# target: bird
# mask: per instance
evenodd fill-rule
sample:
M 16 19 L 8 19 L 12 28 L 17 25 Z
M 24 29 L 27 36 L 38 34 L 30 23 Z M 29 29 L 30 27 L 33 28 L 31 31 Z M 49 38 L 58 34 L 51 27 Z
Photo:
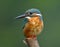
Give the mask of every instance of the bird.
M 24 18 L 23 21 L 24 19 L 24 23 L 22 24 L 24 24 L 23 28 L 24 36 L 27 38 L 33 38 L 31 39 L 35 38 L 40 34 L 41 34 L 42 31 L 44 26 L 43 21 L 42 15 L 39 9 L 33 8 L 31 9 L 26 10 L 28 11 L 24 11 L 26 12 L 22 15 L 17 16 L 16 19 L 20 19 Z

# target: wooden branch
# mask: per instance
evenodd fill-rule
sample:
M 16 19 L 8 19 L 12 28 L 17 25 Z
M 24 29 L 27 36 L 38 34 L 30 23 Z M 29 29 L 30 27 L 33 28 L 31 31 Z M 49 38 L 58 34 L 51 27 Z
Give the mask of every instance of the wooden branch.
M 28 47 L 40 47 L 38 43 L 37 37 L 36 39 L 28 38 L 26 38 L 24 41 L 24 43 L 28 45 Z

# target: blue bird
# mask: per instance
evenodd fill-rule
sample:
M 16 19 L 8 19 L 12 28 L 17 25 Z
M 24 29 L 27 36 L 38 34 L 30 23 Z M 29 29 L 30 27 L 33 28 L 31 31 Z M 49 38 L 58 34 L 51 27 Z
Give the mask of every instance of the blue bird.
M 32 8 L 33 9 L 28 9 L 24 14 L 16 17 L 16 19 L 19 19 L 24 18 L 25 19 L 24 22 L 26 23 L 23 23 L 24 25 L 23 31 L 26 38 L 36 38 L 37 35 L 41 33 L 42 30 L 44 25 L 43 26 L 43 21 L 41 13 L 38 9 Z

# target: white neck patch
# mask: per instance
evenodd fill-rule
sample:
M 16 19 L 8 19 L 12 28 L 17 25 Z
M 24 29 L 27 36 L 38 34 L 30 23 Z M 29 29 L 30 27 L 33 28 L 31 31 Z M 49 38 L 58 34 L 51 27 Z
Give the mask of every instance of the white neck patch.
M 25 17 L 25 18 L 30 19 L 32 18 L 28 16 L 29 17 Z
M 37 14 L 35 15 L 42 16 L 41 14 Z

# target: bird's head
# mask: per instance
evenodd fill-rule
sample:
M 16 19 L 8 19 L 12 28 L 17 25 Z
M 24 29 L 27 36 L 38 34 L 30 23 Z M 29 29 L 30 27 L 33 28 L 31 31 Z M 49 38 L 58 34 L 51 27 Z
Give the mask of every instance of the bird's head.
M 42 21 L 42 16 L 40 11 L 38 9 L 32 8 L 33 9 L 28 9 L 24 14 L 16 17 L 16 19 L 25 18 L 30 19 L 28 18 L 39 16 Z

